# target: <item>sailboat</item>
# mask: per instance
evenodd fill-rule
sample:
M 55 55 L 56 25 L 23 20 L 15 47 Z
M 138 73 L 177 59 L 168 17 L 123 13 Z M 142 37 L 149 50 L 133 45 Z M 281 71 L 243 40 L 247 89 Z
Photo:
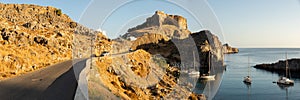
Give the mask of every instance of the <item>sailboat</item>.
M 200 72 L 196 70 L 195 65 L 195 55 L 193 50 L 193 60 L 194 58 L 193 65 L 194 69 L 190 72 L 188 74 L 192 76 L 199 76 L 200 74 Z
M 288 64 L 287 53 L 286 54 L 286 75 L 284 78 L 283 76 L 278 79 L 277 84 L 288 85 L 294 85 L 294 81 L 288 78 L 288 70 L 289 72 L 288 68 Z
M 244 77 L 244 78 L 243 82 L 249 84 L 253 83 L 252 82 L 252 80 L 250 76 L 250 71 L 249 60 L 249 56 L 248 59 L 248 76 Z
M 211 67 L 211 55 L 209 51 L 209 56 L 208 61 L 209 59 L 208 63 L 209 61 L 208 66 L 208 74 L 204 74 L 200 76 L 200 79 L 209 80 L 214 80 L 215 79 L 215 75 L 211 75 L 210 73 Z

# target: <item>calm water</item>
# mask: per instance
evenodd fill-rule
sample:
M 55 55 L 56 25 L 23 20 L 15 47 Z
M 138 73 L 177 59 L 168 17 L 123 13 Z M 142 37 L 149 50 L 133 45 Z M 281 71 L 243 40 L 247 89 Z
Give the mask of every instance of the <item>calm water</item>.
M 240 49 L 240 52 L 237 54 L 226 55 L 225 61 L 227 68 L 223 75 L 223 79 L 218 91 L 214 98 L 216 100 L 288 100 L 300 100 L 300 78 L 292 78 L 295 82 L 294 86 L 290 87 L 285 87 L 281 88 L 276 84 L 271 82 L 278 80 L 279 76 L 277 73 L 273 73 L 262 70 L 256 69 L 252 67 L 250 70 L 253 82 L 250 86 L 243 83 L 243 77 L 248 75 L 248 68 L 247 70 L 248 62 L 248 55 L 250 58 L 250 66 L 253 66 L 257 64 L 266 63 L 273 63 L 279 60 L 285 60 L 285 52 L 289 53 L 288 54 L 288 58 L 300 58 L 300 49 L 253 49 L 248 48 L 246 49 Z M 291 74 L 296 74 L 295 72 Z

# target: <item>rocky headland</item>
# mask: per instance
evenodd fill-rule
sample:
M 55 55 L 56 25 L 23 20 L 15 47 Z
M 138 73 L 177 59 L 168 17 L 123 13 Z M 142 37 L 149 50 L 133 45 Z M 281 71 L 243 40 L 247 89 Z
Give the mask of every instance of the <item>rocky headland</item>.
M 254 66 L 254 68 L 267 70 L 270 71 L 281 72 L 285 72 L 286 70 L 286 61 L 288 61 L 288 67 L 290 71 L 292 71 L 296 72 L 300 71 L 300 59 L 298 58 L 292 58 L 294 59 L 282 60 L 281 60 L 278 62 L 270 64 L 259 64 Z
M 240 51 L 238 50 L 240 49 L 236 48 L 229 46 L 230 45 L 226 43 L 226 44 L 223 45 L 223 52 L 226 54 L 232 54 L 237 53 Z

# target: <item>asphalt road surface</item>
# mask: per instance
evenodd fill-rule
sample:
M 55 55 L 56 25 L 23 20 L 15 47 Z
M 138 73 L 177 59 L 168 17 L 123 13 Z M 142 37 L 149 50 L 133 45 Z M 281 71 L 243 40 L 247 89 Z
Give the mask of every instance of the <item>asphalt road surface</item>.
M 78 78 L 81 70 L 85 68 L 86 60 L 88 59 L 79 59 L 75 61 L 75 64 L 72 64 L 72 60 L 67 61 L 54 65 L 48 67 L 37 71 L 32 72 L 19 76 L 5 80 L 0 81 L 0 100 L 73 100 L 75 95 L 76 89 L 78 84 L 76 78 L 77 76 Z M 73 69 L 76 69 L 76 74 Z

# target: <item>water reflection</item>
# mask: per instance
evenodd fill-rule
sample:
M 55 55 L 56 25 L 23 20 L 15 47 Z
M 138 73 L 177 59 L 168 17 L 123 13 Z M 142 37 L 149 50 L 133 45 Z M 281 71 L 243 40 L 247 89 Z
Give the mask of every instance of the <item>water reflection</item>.
M 248 99 L 246 100 L 251 100 L 251 83 L 246 82 L 242 82 L 246 85 L 247 89 L 247 97 Z
M 269 70 L 255 69 L 256 71 L 264 73 L 277 74 L 279 76 L 285 76 L 285 71 L 275 71 Z M 291 71 L 291 77 L 289 78 L 293 79 L 298 80 L 300 79 L 300 73 L 293 71 Z
M 293 85 L 289 85 L 277 84 L 281 90 L 285 91 L 286 97 L 285 96 L 286 100 L 290 99 L 288 98 L 289 96 L 289 90 L 288 89 L 293 87 Z

